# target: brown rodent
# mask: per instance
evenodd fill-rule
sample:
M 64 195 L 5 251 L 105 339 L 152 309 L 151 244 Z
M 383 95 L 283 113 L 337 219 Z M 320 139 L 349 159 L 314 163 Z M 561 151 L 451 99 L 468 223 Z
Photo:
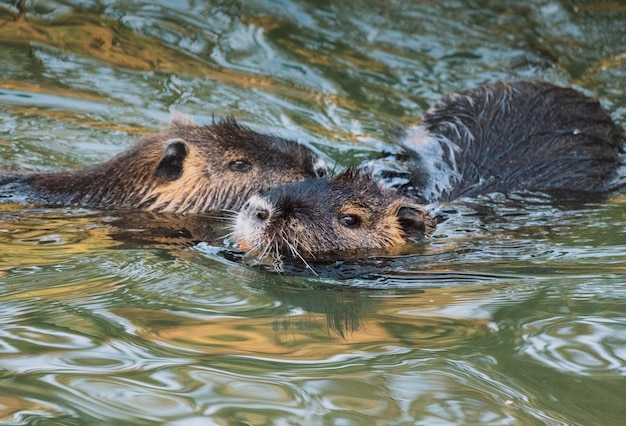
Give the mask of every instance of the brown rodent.
M 349 169 L 334 177 L 321 178 L 298 182 L 275 188 L 264 194 L 251 197 L 239 213 L 235 222 L 233 236 L 239 246 L 253 253 L 261 260 L 270 259 L 279 264 L 284 256 L 302 260 L 314 258 L 318 253 L 360 249 L 384 249 L 411 241 L 421 241 L 434 230 L 434 222 L 422 206 L 392 190 L 381 189 L 368 173 L 353 169 Z
M 182 213 L 199 213 L 223 210 L 237 210 L 252 195 L 278 185 L 319 176 L 325 172 L 324 162 L 313 151 L 293 141 L 258 133 L 238 124 L 232 118 L 210 125 L 197 125 L 177 119 L 161 131 L 144 137 L 133 147 L 102 164 L 81 170 L 69 172 L 35 173 L 0 177 L 0 198 L 48 206 L 77 206 L 102 209 L 139 209 L 159 212 Z
M 311 259 L 327 251 L 377 248 L 390 249 L 395 246 L 422 238 L 433 230 L 433 222 L 421 204 L 495 192 L 540 191 L 557 196 L 580 197 L 616 191 L 626 185 L 624 131 L 613 122 L 596 101 L 574 90 L 539 82 L 498 83 L 443 97 L 427 114 L 421 125 L 410 128 L 403 143 L 405 152 L 381 160 L 382 166 L 370 161 L 361 173 L 350 171 L 335 178 L 314 179 L 279 187 L 251 199 L 240 212 L 235 222 L 233 235 L 238 245 L 261 259 L 279 259 L 283 256 Z

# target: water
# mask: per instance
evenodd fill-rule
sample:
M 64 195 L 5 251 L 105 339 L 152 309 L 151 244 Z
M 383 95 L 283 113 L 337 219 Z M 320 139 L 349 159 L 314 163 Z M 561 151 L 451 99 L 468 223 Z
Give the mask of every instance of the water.
M 626 414 L 626 198 L 620 195 L 602 202 L 554 203 L 540 199 L 505 199 L 495 196 L 437 206 L 446 217 L 431 241 L 409 254 L 316 265 L 317 276 L 294 267 L 281 274 L 245 265 L 220 238 L 192 247 L 146 243 L 115 231 L 115 214 L 76 209 L 34 209 L 7 203 L 0 208 L 0 421 L 4 424 L 482 424 L 622 424 Z M 398 129 L 414 123 L 441 94 L 503 79 L 540 78 L 581 89 L 598 98 L 619 124 L 626 125 L 626 8 L 621 2 L 548 0 L 518 1 L 282 1 L 99 2 L 31 1 L 26 21 L 14 22 L 15 1 L 0 3 L 0 155 L 2 167 L 14 170 L 71 169 L 103 161 L 131 145 L 138 137 L 165 124 L 173 112 L 191 113 L 200 124 L 229 113 L 256 130 L 294 138 L 320 151 L 342 166 L 370 158 L 395 142 Z

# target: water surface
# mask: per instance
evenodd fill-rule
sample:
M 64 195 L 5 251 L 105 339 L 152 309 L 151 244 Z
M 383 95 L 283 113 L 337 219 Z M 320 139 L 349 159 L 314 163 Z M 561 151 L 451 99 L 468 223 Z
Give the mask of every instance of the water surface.
M 590 202 L 555 203 L 545 199 L 507 199 L 490 196 L 437 206 L 447 217 L 430 242 L 405 255 L 317 265 L 315 275 L 294 267 L 281 274 L 243 264 L 220 237 L 193 247 L 150 243 L 118 233 L 115 214 L 79 209 L 40 209 L 12 204 L 0 205 L 0 421 L 6 424 L 530 424 L 622 424 L 626 414 L 626 197 Z M 103 161 L 131 145 L 137 138 L 166 124 L 173 112 L 191 113 L 200 124 L 230 114 L 253 129 L 300 140 L 342 166 L 362 161 L 395 144 L 399 129 L 415 122 L 440 95 L 503 79 L 538 78 L 577 88 L 599 99 L 618 124 L 626 125 L 626 7 L 619 2 L 549 0 L 517 1 L 256 1 L 123 2 L 29 1 L 26 17 L 17 20 L 16 2 L 0 3 L 0 157 L 5 170 L 74 169 Z

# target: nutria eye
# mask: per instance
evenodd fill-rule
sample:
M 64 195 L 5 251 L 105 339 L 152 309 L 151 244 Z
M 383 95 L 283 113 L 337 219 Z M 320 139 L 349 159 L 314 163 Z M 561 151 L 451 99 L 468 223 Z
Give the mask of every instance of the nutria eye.
M 360 226 L 361 222 L 361 218 L 357 215 L 345 215 L 339 217 L 339 221 L 342 225 L 347 227 L 350 228 L 356 228 Z
M 232 161 L 228 164 L 228 168 L 232 171 L 237 172 L 246 172 L 250 170 L 251 166 L 251 164 L 247 161 L 242 159 L 237 160 Z

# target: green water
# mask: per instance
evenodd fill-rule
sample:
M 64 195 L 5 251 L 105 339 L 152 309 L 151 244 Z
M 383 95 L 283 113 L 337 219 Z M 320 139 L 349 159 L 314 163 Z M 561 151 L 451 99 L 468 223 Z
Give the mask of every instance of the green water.
M 168 424 L 172 425 L 377 424 L 526 424 L 622 425 L 626 416 L 626 197 L 617 196 L 603 202 L 554 205 L 544 200 L 504 201 L 492 197 L 442 206 L 449 218 L 419 253 L 316 266 L 317 276 L 293 269 L 280 274 L 244 265 L 220 238 L 191 248 L 126 242 L 114 233 L 111 214 L 77 209 L 36 209 L 0 204 L 0 423 L 5 424 Z M 415 122 L 441 94 L 503 79 L 539 78 L 578 88 L 599 99 L 619 124 L 626 125 L 626 4 L 618 1 L 300 1 L 32 1 L 28 1 L 26 20 L 15 20 L 16 2 L 0 2 L 0 156 L 2 167 L 14 170 L 71 169 L 106 160 L 146 133 L 165 125 L 172 111 L 192 114 L 200 124 L 229 113 L 256 130 L 292 137 L 320 151 L 342 166 L 367 159 L 396 140 L 398 129 Z

